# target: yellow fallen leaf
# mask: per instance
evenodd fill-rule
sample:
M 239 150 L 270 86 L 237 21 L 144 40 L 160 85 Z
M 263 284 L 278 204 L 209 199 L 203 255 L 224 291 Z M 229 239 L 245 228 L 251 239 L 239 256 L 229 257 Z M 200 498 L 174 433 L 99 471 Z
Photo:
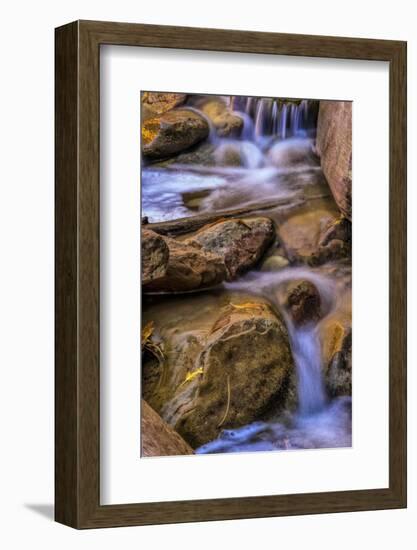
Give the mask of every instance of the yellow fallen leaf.
M 179 387 L 180 387 L 188 382 L 189 382 L 195 378 L 197 376 L 201 374 L 203 374 L 203 368 L 200 367 L 200 368 L 190 372 L 188 372 L 184 380 L 180 385 Z
M 230 304 L 233 308 L 240 309 L 263 309 L 266 305 L 267 304 L 252 302 L 247 302 L 240 304 L 236 304 L 230 303 Z
M 141 341 L 142 347 L 143 347 L 148 340 L 149 340 L 153 333 L 154 329 L 154 322 L 150 320 L 142 329 Z

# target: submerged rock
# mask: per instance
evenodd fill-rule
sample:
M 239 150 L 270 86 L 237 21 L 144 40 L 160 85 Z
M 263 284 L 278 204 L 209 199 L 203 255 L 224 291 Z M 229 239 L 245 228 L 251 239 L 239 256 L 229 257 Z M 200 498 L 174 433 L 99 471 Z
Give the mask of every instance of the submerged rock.
M 243 127 L 243 119 L 237 115 L 233 114 L 225 103 L 219 99 L 212 99 L 200 106 L 201 111 L 210 119 L 219 137 L 237 137 L 241 134 Z
M 273 272 L 275 271 L 279 271 L 283 269 L 289 265 L 289 261 L 284 256 L 280 255 L 270 255 L 262 264 L 261 271 L 269 271 Z
M 263 217 L 223 220 L 217 222 L 210 226 L 206 226 L 199 230 L 196 235 L 186 242 L 195 242 L 201 245 L 205 251 L 219 255 L 223 260 L 227 269 L 228 279 L 231 280 L 253 267 L 263 255 L 275 238 L 275 228 L 273 222 L 269 218 Z
M 161 369 L 158 383 L 147 371 L 150 365 L 144 365 L 144 394 L 149 402 L 170 425 L 176 429 L 193 448 L 197 447 L 217 437 L 221 430 L 243 426 L 261 418 L 272 410 L 277 411 L 285 407 L 290 379 L 294 368 L 287 331 L 282 319 L 264 300 L 251 298 L 250 302 L 236 296 L 224 305 L 216 317 L 208 319 L 204 309 L 196 311 L 190 307 L 193 318 L 184 320 L 181 328 L 165 319 L 154 310 L 155 320 L 164 343 L 166 359 Z
M 178 292 L 198 289 L 215 285 L 225 280 L 227 275 L 226 269 L 222 258 L 205 250 L 198 243 L 181 241 L 172 238 L 160 236 L 150 230 L 142 230 L 142 251 L 146 251 L 142 256 L 142 284 L 145 292 Z M 161 242 L 162 240 L 168 252 L 167 258 L 165 249 Z
M 162 114 L 184 103 L 186 99 L 186 94 L 176 93 L 154 92 L 144 92 L 142 95 L 142 120 L 146 120 Z
M 150 118 L 142 123 L 142 152 L 145 158 L 152 160 L 156 160 L 170 157 L 188 149 L 192 146 L 206 138 L 209 134 L 209 126 L 206 120 L 195 112 L 184 109 L 167 111 L 159 117 Z
M 248 141 L 226 140 L 215 149 L 214 158 L 217 166 L 235 166 L 253 169 L 261 167 L 263 163 L 263 154 L 259 148 L 253 143 Z
M 352 187 L 352 102 L 346 101 L 320 101 L 317 127 L 316 150 L 321 159 L 321 165 L 334 197 L 343 215 L 351 221 L 352 211 L 352 201 L 351 197 Z
M 183 439 L 180 435 L 176 432 L 142 399 L 141 406 L 141 452 L 143 457 L 161 456 L 184 455 L 193 454 L 193 450 Z
M 312 282 L 305 280 L 298 282 L 294 282 L 289 286 L 285 303 L 286 308 L 295 325 L 299 326 L 318 321 L 322 317 L 321 299 L 319 291 Z
M 270 163 L 271 164 L 279 168 L 296 168 L 310 166 L 318 166 L 318 160 L 313 151 L 313 142 L 307 139 L 296 138 L 292 138 L 276 142 L 269 150 L 267 156 Z

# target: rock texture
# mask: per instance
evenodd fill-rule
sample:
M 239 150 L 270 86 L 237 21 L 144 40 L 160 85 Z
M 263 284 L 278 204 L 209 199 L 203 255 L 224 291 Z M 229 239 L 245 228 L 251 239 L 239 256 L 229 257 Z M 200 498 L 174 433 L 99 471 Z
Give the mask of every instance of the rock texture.
M 289 287 L 285 303 L 286 308 L 295 325 L 299 326 L 318 321 L 322 315 L 320 294 L 314 284 L 307 280 L 303 280 L 298 282 L 292 282 Z
M 192 146 L 206 138 L 209 134 L 209 126 L 206 120 L 195 112 L 184 109 L 167 111 L 160 116 L 145 120 L 142 125 L 142 152 L 145 158 L 155 160 L 170 157 L 188 149 Z
M 304 263 L 315 266 L 325 262 L 349 257 L 351 253 L 351 222 L 345 218 L 340 218 L 336 209 L 328 204 L 313 210 L 296 213 L 281 224 L 278 232 L 280 241 L 285 249 L 287 257 L 292 261 Z
M 274 223 L 268 218 L 257 218 L 222 220 L 206 226 L 191 237 L 181 240 L 159 235 L 145 227 L 142 231 L 142 281 L 144 292 L 177 292 L 193 290 L 214 286 L 226 280 L 232 280 L 254 266 L 263 255 L 275 237 Z
M 186 94 L 157 92 L 144 92 L 142 95 L 142 120 L 146 120 L 162 114 L 184 103 L 186 99 Z
M 291 261 L 309 263 L 313 256 L 319 253 L 321 237 L 326 228 L 337 221 L 338 212 L 335 206 L 323 205 L 313 210 L 300 211 L 290 217 L 280 224 L 278 231 L 278 235 L 280 242 L 285 250 L 287 258 Z
M 189 242 L 197 242 L 208 252 L 216 254 L 223 258 L 227 271 L 229 281 L 253 267 L 262 256 L 273 241 L 275 237 L 275 230 L 273 222 L 269 218 L 261 217 L 254 218 L 223 220 L 217 222 L 210 226 L 203 227 Z
M 226 269 L 222 258 L 205 250 L 198 243 L 182 241 L 167 237 L 162 237 L 151 231 L 144 229 L 142 233 L 142 250 L 146 250 L 143 255 L 142 268 L 143 289 L 147 292 L 177 292 L 197 289 L 215 285 L 225 280 L 227 275 Z M 161 239 L 168 250 L 168 257 L 167 262 L 162 254 Z
M 152 376 L 152 368 L 157 369 L 156 363 L 144 366 L 144 390 L 146 399 L 173 428 L 194 448 L 214 439 L 223 428 L 235 428 L 253 422 L 272 410 L 276 410 L 285 407 L 290 381 L 294 368 L 286 327 L 280 316 L 266 303 L 259 299 L 248 302 L 235 297 L 229 304 L 222 307 L 216 319 L 208 325 L 204 315 L 197 316 L 187 324 L 189 329 L 165 326 L 167 320 L 155 319 L 165 346 L 166 360 L 158 377 Z
M 142 456 L 146 457 L 159 456 L 184 455 L 193 454 L 193 450 L 183 439 L 180 435 L 176 432 L 142 399 L 141 406 L 141 446 Z
M 142 285 L 146 286 L 151 284 L 155 280 L 157 281 L 166 276 L 169 259 L 169 249 L 164 239 L 159 235 L 149 230 L 144 229 L 142 232 L 142 244 L 141 248 L 142 252 Z
M 352 103 L 340 101 L 320 101 L 317 126 L 316 151 L 320 158 L 323 171 L 342 214 L 350 220 L 352 219 L 352 201 L 351 197 L 352 187 Z
M 335 309 L 326 317 L 320 322 L 318 327 L 322 353 L 322 360 L 324 380 L 327 392 L 330 397 L 346 395 L 351 395 L 352 391 L 352 315 L 351 308 L 352 306 L 350 284 L 341 296 Z
M 225 103 L 219 99 L 214 99 L 205 103 L 200 107 L 202 111 L 211 121 L 219 137 L 235 137 L 239 136 L 243 128 L 243 119 L 231 112 Z

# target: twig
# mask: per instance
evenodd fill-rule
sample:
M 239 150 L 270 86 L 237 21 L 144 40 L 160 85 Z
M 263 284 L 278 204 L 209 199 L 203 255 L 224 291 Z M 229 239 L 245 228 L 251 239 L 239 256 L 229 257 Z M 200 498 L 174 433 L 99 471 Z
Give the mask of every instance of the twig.
M 231 391 L 230 384 L 230 377 L 231 376 L 227 375 L 227 404 L 225 412 L 223 417 L 217 427 L 220 428 L 224 423 L 228 415 L 230 406 Z

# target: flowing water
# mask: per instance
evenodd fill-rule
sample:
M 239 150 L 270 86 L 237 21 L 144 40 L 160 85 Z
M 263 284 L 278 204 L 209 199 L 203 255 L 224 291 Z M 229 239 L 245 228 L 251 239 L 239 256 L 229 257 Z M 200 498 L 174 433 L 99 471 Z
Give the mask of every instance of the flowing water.
M 243 119 L 243 130 L 240 138 L 217 138 L 212 128 L 206 145 L 210 162 L 175 162 L 161 167 L 149 166 L 142 169 L 142 215 L 147 216 L 150 222 L 162 221 L 195 215 L 197 207 L 198 212 L 212 212 L 245 207 L 252 208 L 252 212 L 264 213 L 280 223 L 291 212 L 307 207 L 312 198 L 328 201 L 329 191 L 317 160 L 312 151 L 316 114 L 312 105 L 306 100 L 296 103 L 264 98 L 230 97 L 230 108 Z M 322 357 L 317 324 L 295 327 L 277 298 L 281 285 L 293 280 L 307 279 L 314 283 L 320 294 L 324 311 L 328 316 L 337 308 L 344 291 L 335 275 L 309 268 L 290 267 L 270 274 L 254 270 L 236 282 L 225 285 L 225 292 L 242 291 L 267 298 L 283 315 L 286 322 L 296 369 L 298 404 L 296 412 L 232 430 L 223 430 L 217 439 L 197 449 L 196 453 L 206 453 L 334 447 L 351 446 L 351 398 L 346 397 L 329 400 L 325 391 L 322 375 Z M 190 196 L 198 200 L 191 206 L 185 198 Z
M 217 439 L 204 445 L 195 451 L 199 454 L 230 452 L 243 452 L 277 450 L 344 447 L 351 446 L 351 398 L 346 396 L 329 400 L 325 392 L 322 374 L 322 356 L 318 334 L 318 324 L 312 324 L 296 328 L 284 310 L 278 297 L 280 286 L 293 280 L 310 280 L 320 292 L 325 318 L 319 322 L 324 322 L 327 315 L 331 315 L 339 307 L 339 285 L 333 278 L 310 269 L 297 267 L 284 269 L 275 273 L 252 272 L 238 282 L 226 285 L 228 290 L 243 291 L 264 297 L 283 314 L 289 334 L 291 347 L 296 367 L 298 406 L 295 412 L 284 417 L 273 418 L 265 422 L 257 422 L 232 430 L 223 430 Z

